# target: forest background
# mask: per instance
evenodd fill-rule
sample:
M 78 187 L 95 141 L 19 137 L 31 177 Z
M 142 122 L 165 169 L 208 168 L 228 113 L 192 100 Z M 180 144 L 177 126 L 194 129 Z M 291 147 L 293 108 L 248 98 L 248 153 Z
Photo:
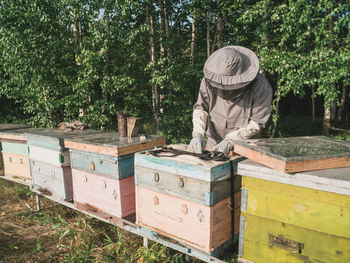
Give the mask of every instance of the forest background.
M 36 127 L 56 127 L 59 122 L 79 119 L 95 128 L 110 131 L 117 130 L 117 111 L 142 118 L 141 132 L 167 135 L 168 143 L 189 142 L 192 130 L 192 107 L 196 100 L 205 60 L 212 52 L 225 45 L 242 45 L 254 51 L 259 57 L 261 70 L 269 80 L 274 90 L 271 120 L 266 129 L 266 136 L 311 135 L 349 129 L 350 115 L 349 91 L 350 81 L 350 31 L 350 1 L 300 0 L 296 1 L 276 0 L 192 0 L 157 0 L 113 0 L 0 0 L 0 122 L 26 123 Z

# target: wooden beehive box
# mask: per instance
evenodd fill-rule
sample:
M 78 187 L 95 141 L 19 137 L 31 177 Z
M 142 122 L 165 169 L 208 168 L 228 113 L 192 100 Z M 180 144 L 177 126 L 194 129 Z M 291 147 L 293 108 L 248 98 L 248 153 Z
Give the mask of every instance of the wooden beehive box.
M 68 138 L 72 138 L 90 134 L 102 133 L 100 131 L 92 130 L 76 130 L 68 132 L 61 131 L 57 129 L 37 129 L 37 130 L 26 133 L 25 134 L 29 148 L 29 154 L 33 188 L 37 191 L 60 200 L 69 201 L 73 201 L 72 173 L 70 163 L 70 157 L 69 150 L 64 147 L 64 140 Z
M 323 136 L 310 136 L 306 137 L 293 137 L 283 138 L 261 139 L 254 139 L 243 141 L 235 141 L 234 151 L 238 154 L 277 170 L 288 173 L 324 169 L 346 167 L 350 166 L 350 142 L 343 141 Z
M 151 135 L 144 138 L 136 137 L 129 138 L 123 137 L 119 137 L 117 133 L 103 133 L 65 140 L 65 146 L 70 150 L 73 173 L 74 203 L 76 208 L 95 214 L 108 220 L 118 223 L 118 219 L 135 213 L 135 195 L 134 172 L 134 153 L 140 151 L 158 146 L 165 145 L 165 137 Z
M 123 218 L 135 213 L 135 193 L 134 178 L 133 176 L 120 180 L 116 180 L 106 176 L 99 175 L 76 169 L 72 169 L 74 190 L 74 204 L 76 208 L 94 213 L 111 221 L 115 221 L 117 224 L 119 218 Z
M 10 124 L 0 124 L 0 134 L 6 131 L 20 129 L 21 129 L 28 127 L 24 125 Z M 4 166 L 2 152 L 2 142 L 0 137 L 0 176 L 4 176 Z
M 243 259 L 253 262 L 340 262 L 350 262 L 350 167 L 303 172 L 292 174 L 288 174 L 269 168 L 251 160 L 247 160 L 238 164 L 238 174 L 242 176 L 242 191 L 239 254 Z
M 196 157 L 185 155 L 173 157 L 158 157 L 145 153 L 136 153 L 135 160 L 136 204 L 136 219 L 138 224 L 161 234 L 197 248 L 215 256 L 232 241 L 231 220 L 231 182 L 230 161 L 222 162 L 201 160 Z M 235 235 L 238 239 L 238 232 L 240 208 L 240 177 L 234 177 L 236 179 L 234 190 L 235 201 L 234 210 Z M 242 158 L 232 159 L 233 169 Z
M 23 133 L 30 131 L 35 130 L 35 128 L 22 128 L 25 126 L 12 126 L 12 128 L 8 130 L 4 129 L 0 131 L 1 150 L 2 154 L 3 168 L 3 173 L 6 179 L 16 182 L 28 185 L 32 184 L 31 183 L 31 175 L 29 163 L 29 150 L 26 139 Z

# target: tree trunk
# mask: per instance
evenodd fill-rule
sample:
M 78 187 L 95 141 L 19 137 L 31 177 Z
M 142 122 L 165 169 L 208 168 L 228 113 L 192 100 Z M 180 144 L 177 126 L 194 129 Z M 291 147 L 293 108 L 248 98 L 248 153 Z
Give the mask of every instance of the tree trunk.
M 329 135 L 330 134 L 331 126 L 331 112 L 330 107 L 325 107 L 324 111 L 323 128 L 323 132 L 325 135 Z
M 195 52 L 196 39 L 197 29 L 197 21 L 196 19 L 197 9 L 195 9 L 192 20 L 192 27 L 191 44 L 191 53 L 190 57 L 191 61 L 190 62 L 192 66 L 194 65 L 195 55 L 194 56 Z
M 312 86 L 311 89 L 312 94 L 311 94 L 312 110 L 312 123 L 315 123 L 315 103 L 314 94 L 315 94 L 314 90 L 314 86 Z
M 279 89 L 280 83 L 280 77 L 278 77 L 276 95 L 276 97 L 274 101 L 275 105 L 274 110 L 275 108 L 274 116 L 272 116 L 273 118 L 273 126 L 271 132 L 270 137 L 273 138 L 275 137 L 278 123 L 279 114 L 279 110 L 280 92 L 280 87 Z
M 343 119 L 343 115 L 347 98 L 348 96 L 348 87 L 341 82 L 340 83 L 341 87 L 342 85 L 342 94 L 341 98 L 340 105 L 337 116 L 337 121 L 341 122 Z
M 209 11 L 206 11 L 206 34 L 207 50 L 207 57 L 209 57 L 211 53 L 210 50 L 211 47 L 210 42 L 210 18 Z
M 152 63 L 155 63 L 156 59 L 155 42 L 154 23 L 152 14 L 148 5 L 146 7 L 146 14 L 147 24 L 149 28 L 149 38 L 150 54 L 150 58 Z M 160 124 L 159 105 L 159 99 L 158 88 L 156 85 L 152 84 L 152 107 L 153 113 L 156 123 L 156 133 L 159 129 Z
M 211 53 L 213 53 L 217 47 L 218 49 L 222 47 L 221 38 L 222 37 L 223 25 L 222 16 L 220 11 L 218 11 L 217 14 L 217 19 L 215 32 L 211 48 Z M 217 6 L 221 6 L 220 5 L 221 0 L 217 0 Z M 219 8 L 218 10 L 220 10 Z
M 106 78 L 109 74 L 110 60 L 110 39 L 109 35 L 110 29 L 109 17 L 110 11 L 108 4 L 107 3 L 107 7 L 105 9 L 104 15 L 105 25 L 106 35 L 104 40 L 105 54 L 104 53 L 105 58 L 105 62 L 102 74 L 101 89 L 101 95 L 102 101 L 107 101 L 107 94 L 103 84 L 102 85 Z M 101 106 L 101 115 L 105 120 L 106 118 L 106 106 L 104 102 Z M 105 130 L 105 126 L 101 125 L 100 129 L 103 131 Z
M 273 127 L 271 132 L 271 136 L 269 137 L 273 138 L 275 137 L 278 123 L 278 116 L 273 122 Z M 279 103 L 280 99 L 278 96 L 275 101 L 275 113 L 277 117 L 279 114 Z
M 221 41 L 223 29 L 223 22 L 222 15 L 221 11 L 219 11 L 217 17 L 217 40 L 216 38 L 217 47 L 219 50 L 222 46 L 222 41 Z M 217 4 L 220 8 L 220 4 L 221 0 L 217 0 Z M 218 9 L 221 10 L 221 8 Z

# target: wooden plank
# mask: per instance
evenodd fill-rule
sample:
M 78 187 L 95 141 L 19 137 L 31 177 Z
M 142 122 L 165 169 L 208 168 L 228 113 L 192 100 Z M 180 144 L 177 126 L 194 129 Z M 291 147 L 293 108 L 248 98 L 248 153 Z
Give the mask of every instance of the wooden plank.
M 108 176 L 108 177 L 120 180 L 129 177 L 134 176 L 134 155 L 132 154 L 121 156 L 111 156 L 99 154 L 88 152 L 79 151 L 79 150 L 70 149 L 70 155 L 72 168 L 86 171 L 95 174 Z
M 230 202 L 230 197 L 210 207 L 201 205 L 185 200 L 160 193 L 141 187 L 136 187 L 136 191 L 137 199 L 136 203 L 137 207 L 136 212 L 137 220 L 137 224 L 148 227 L 159 233 L 170 237 L 200 249 L 209 253 L 212 252 L 222 244 L 231 239 L 231 211 L 228 206 Z M 217 233 L 213 232 L 217 229 Z M 236 221 L 238 223 L 238 216 Z M 214 239 L 213 235 L 216 235 Z
M 271 263 L 290 262 L 350 262 L 350 239 L 332 235 L 321 232 L 311 230 L 277 221 L 264 218 L 244 213 L 244 219 L 245 223 L 244 227 L 243 258 L 255 262 L 267 262 Z
M 15 176 L 17 177 L 30 179 L 31 175 L 29 163 L 29 157 L 27 156 L 18 155 L 14 154 L 2 153 L 3 157 L 4 165 L 4 174 L 8 175 L 9 176 Z
M 350 143 L 322 136 L 313 136 L 309 137 L 297 137 L 281 138 L 237 141 L 234 147 L 236 153 L 277 170 L 290 173 L 294 172 L 316 170 L 344 167 L 350 166 Z
M 73 199 L 72 174 L 71 167 L 69 166 L 61 167 L 52 165 L 39 161 L 30 159 L 30 164 L 33 184 L 36 189 L 44 194 L 53 196 L 61 200 L 71 201 Z
M 3 158 L 2 153 L 0 151 L 0 176 L 5 174 L 4 173 Z M 0 144 L 1 145 L 1 142 Z M 1 149 L 1 146 L 0 147 Z
M 90 129 L 80 130 L 66 131 L 62 131 L 58 129 L 35 129 L 37 130 L 32 130 L 24 134 L 27 140 L 29 145 L 33 145 L 39 147 L 46 148 L 57 151 L 64 151 L 64 140 L 70 138 L 89 135 L 93 134 L 102 133 L 101 131 Z
M 135 183 L 139 186 L 151 189 L 155 191 L 181 198 L 194 202 L 208 206 L 211 206 L 218 202 L 230 197 L 230 178 L 218 181 L 213 181 L 211 182 L 194 179 L 190 177 L 180 176 L 176 174 L 139 166 L 135 166 Z M 236 176 L 235 192 L 240 192 L 241 183 L 240 181 L 240 177 Z
M 305 172 L 301 172 L 293 174 L 287 174 L 283 172 L 272 169 L 256 162 L 252 160 L 246 160 L 238 163 L 237 173 L 244 177 L 251 177 L 264 180 L 286 184 L 298 186 L 324 191 L 336 193 L 344 195 L 350 195 L 350 167 L 342 168 L 320 170 Z
M 27 128 L 30 126 L 19 124 L 0 124 L 0 132 L 11 130 L 20 129 Z
M 34 128 L 20 128 L 16 129 L 0 131 L 0 140 L 3 141 L 27 143 L 27 140 L 24 134 L 27 132 L 39 130 L 40 129 Z
M 344 207 L 350 207 L 350 197 L 347 195 L 338 194 L 325 191 L 321 191 L 297 186 L 280 183 L 268 181 L 269 180 L 262 180 L 255 178 L 246 177 L 242 177 L 242 188 L 247 190 L 253 189 L 268 193 L 273 193 L 288 196 L 293 198 L 294 197 L 298 199 L 316 201 L 332 205 Z
M 107 213 L 99 210 L 86 204 L 81 203 L 77 202 L 74 202 L 74 208 L 81 212 L 85 212 L 91 216 L 93 216 L 97 217 L 101 220 L 102 218 L 106 222 L 116 225 L 120 227 L 123 227 L 125 223 L 122 219 L 117 217 L 117 216 L 110 214 Z
M 342 237 L 350 238 L 350 197 L 348 196 L 326 192 L 300 187 L 292 186 L 250 178 L 243 177 L 242 184 L 242 189 L 247 189 L 248 193 L 247 208 L 247 213 L 253 215 L 267 218 L 290 224 Z
M 30 187 L 32 186 L 32 182 L 31 178 L 28 178 L 17 176 L 8 175 L 4 174 L 5 175 L 0 175 L 0 178 L 3 179 L 17 183 L 25 185 Z
M 75 169 L 72 169 L 73 175 L 74 198 L 74 202 L 82 204 L 101 212 L 120 218 L 125 217 L 131 214 L 135 213 L 135 192 L 134 177 L 129 177 L 122 180 L 117 180 Z
M 161 136 L 151 135 L 147 136 L 145 139 L 138 137 L 127 138 L 125 137 L 119 137 L 117 133 L 104 133 L 98 134 L 84 136 L 80 137 L 72 138 L 65 140 L 65 147 L 72 149 L 91 152 L 98 153 L 106 155 L 115 156 L 120 156 L 130 154 L 163 145 L 165 144 L 165 138 Z
M 3 141 L 2 144 L 2 151 L 6 153 L 14 154 L 18 155 L 27 156 L 29 155 L 29 149 L 27 144 L 20 143 L 16 143 Z
M 230 161 L 221 162 L 215 161 L 202 160 L 197 157 L 186 155 L 182 155 L 174 157 L 159 157 L 153 156 L 149 154 L 143 153 L 136 153 L 135 156 L 135 166 L 144 167 L 160 171 L 162 171 L 186 177 L 204 181 L 216 181 L 225 179 L 230 178 Z M 238 161 L 244 160 L 240 157 L 235 157 L 231 160 L 236 167 Z

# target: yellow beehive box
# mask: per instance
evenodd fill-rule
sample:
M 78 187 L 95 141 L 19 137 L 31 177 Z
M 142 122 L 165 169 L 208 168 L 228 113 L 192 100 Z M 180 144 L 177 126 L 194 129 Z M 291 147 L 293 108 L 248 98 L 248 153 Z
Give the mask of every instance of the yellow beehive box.
M 253 262 L 350 262 L 350 167 L 288 174 L 266 167 L 251 160 L 247 160 L 238 164 L 238 174 L 242 176 L 242 195 L 241 208 L 239 253 L 242 259 Z

